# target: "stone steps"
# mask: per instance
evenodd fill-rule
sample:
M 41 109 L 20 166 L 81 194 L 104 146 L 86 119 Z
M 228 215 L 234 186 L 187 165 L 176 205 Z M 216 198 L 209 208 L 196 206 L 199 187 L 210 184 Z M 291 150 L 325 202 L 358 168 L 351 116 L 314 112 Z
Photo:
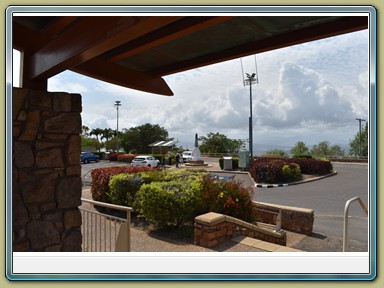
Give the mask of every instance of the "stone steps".
M 269 252 L 304 252 L 304 251 L 285 246 L 280 245 L 268 242 L 253 238 L 242 236 L 233 237 L 230 241 L 249 246 L 255 247 L 255 248 Z

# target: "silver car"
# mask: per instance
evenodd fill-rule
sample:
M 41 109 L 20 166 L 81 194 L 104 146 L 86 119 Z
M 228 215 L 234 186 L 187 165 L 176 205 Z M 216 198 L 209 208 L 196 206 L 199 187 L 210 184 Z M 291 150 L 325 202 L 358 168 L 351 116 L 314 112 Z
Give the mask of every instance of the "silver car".
M 134 157 L 131 163 L 131 166 L 152 167 L 159 167 L 160 165 L 160 161 L 154 157 L 153 156 L 141 155 L 139 156 Z

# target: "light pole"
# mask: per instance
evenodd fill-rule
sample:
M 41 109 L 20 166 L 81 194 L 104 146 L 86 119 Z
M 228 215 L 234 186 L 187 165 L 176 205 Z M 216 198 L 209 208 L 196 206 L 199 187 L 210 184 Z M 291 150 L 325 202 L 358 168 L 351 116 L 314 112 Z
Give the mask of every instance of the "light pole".
M 122 104 L 121 105 L 121 101 L 115 101 L 114 106 L 116 106 L 117 112 L 117 122 L 116 139 L 116 153 L 118 153 L 119 149 L 119 124 L 118 126 L 119 122 L 119 108 Z
M 355 119 L 359 121 L 359 157 L 361 157 L 361 123 L 362 121 L 366 121 L 365 119 L 357 118 Z
M 258 83 L 258 81 L 257 76 L 255 79 L 256 74 L 254 73 L 251 75 L 250 76 L 247 72 L 246 75 L 247 79 L 244 80 L 244 85 L 249 85 L 250 87 L 250 107 L 249 126 L 249 141 L 250 159 L 250 163 L 252 163 L 253 151 L 253 132 L 252 117 L 253 119 L 252 112 L 252 84 L 257 83 Z

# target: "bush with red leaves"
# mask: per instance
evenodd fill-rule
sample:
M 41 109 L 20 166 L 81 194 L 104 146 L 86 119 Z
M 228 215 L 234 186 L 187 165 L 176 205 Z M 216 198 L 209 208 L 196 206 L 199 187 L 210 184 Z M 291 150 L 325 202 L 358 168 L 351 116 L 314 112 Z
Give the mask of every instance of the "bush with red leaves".
M 103 202 L 108 202 L 107 194 L 109 191 L 109 182 L 111 177 L 118 174 L 133 174 L 145 171 L 155 170 L 154 168 L 146 167 L 142 167 L 120 166 L 114 166 L 116 167 L 99 168 L 93 169 L 91 173 L 92 178 L 91 191 L 92 196 L 93 200 Z

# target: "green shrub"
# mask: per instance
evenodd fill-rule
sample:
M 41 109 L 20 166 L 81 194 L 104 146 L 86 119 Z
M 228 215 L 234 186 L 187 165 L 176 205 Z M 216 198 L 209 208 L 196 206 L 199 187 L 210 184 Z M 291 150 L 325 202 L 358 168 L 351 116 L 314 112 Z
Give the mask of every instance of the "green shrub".
M 329 173 L 333 170 L 333 166 L 331 162 L 327 159 L 323 160 L 312 159 L 302 158 L 291 158 L 286 161 L 290 163 L 295 163 L 299 164 L 301 171 L 302 174 L 317 175 L 324 175 Z
M 300 166 L 296 163 L 288 163 L 290 164 L 286 164 L 282 167 L 282 171 L 283 179 L 286 181 L 297 181 L 303 178 L 301 173 Z
M 91 191 L 92 199 L 96 201 L 104 202 L 108 202 L 109 184 L 110 178 L 115 175 L 124 173 L 125 174 L 133 174 L 141 172 L 154 170 L 154 168 L 146 167 L 142 167 L 120 166 L 113 166 L 115 167 L 101 168 L 97 168 L 92 170 L 91 174 L 92 180 L 91 187 Z
M 131 163 L 133 158 L 137 156 L 137 154 L 118 154 L 117 157 L 116 161 L 120 162 Z
M 112 176 L 109 183 L 109 191 L 107 194 L 108 198 L 108 202 L 118 205 L 133 207 L 135 204 L 136 194 L 140 188 L 144 181 L 140 174 L 120 174 Z
M 312 158 L 312 155 L 310 154 L 295 154 L 294 153 L 293 158 Z
M 282 172 L 282 167 L 286 164 L 285 159 L 281 158 L 270 158 L 266 157 L 264 158 L 260 158 L 253 161 L 250 167 L 250 173 L 254 180 L 259 183 L 276 183 L 283 182 L 284 178 Z
M 180 227 L 187 223 L 192 223 L 193 219 L 197 215 L 200 191 L 200 182 L 195 180 L 188 181 L 174 180 L 175 181 L 163 182 L 153 182 L 149 184 L 143 184 L 137 194 L 137 201 L 138 203 L 140 216 L 144 217 L 151 224 L 158 228 L 175 227 Z
M 252 205 L 253 190 L 247 189 L 242 186 L 240 181 L 230 180 L 223 180 L 211 177 L 212 176 L 206 176 L 202 178 L 201 183 L 200 213 L 215 212 L 227 215 L 244 220 L 245 221 L 251 222 L 254 220 L 253 203 Z

